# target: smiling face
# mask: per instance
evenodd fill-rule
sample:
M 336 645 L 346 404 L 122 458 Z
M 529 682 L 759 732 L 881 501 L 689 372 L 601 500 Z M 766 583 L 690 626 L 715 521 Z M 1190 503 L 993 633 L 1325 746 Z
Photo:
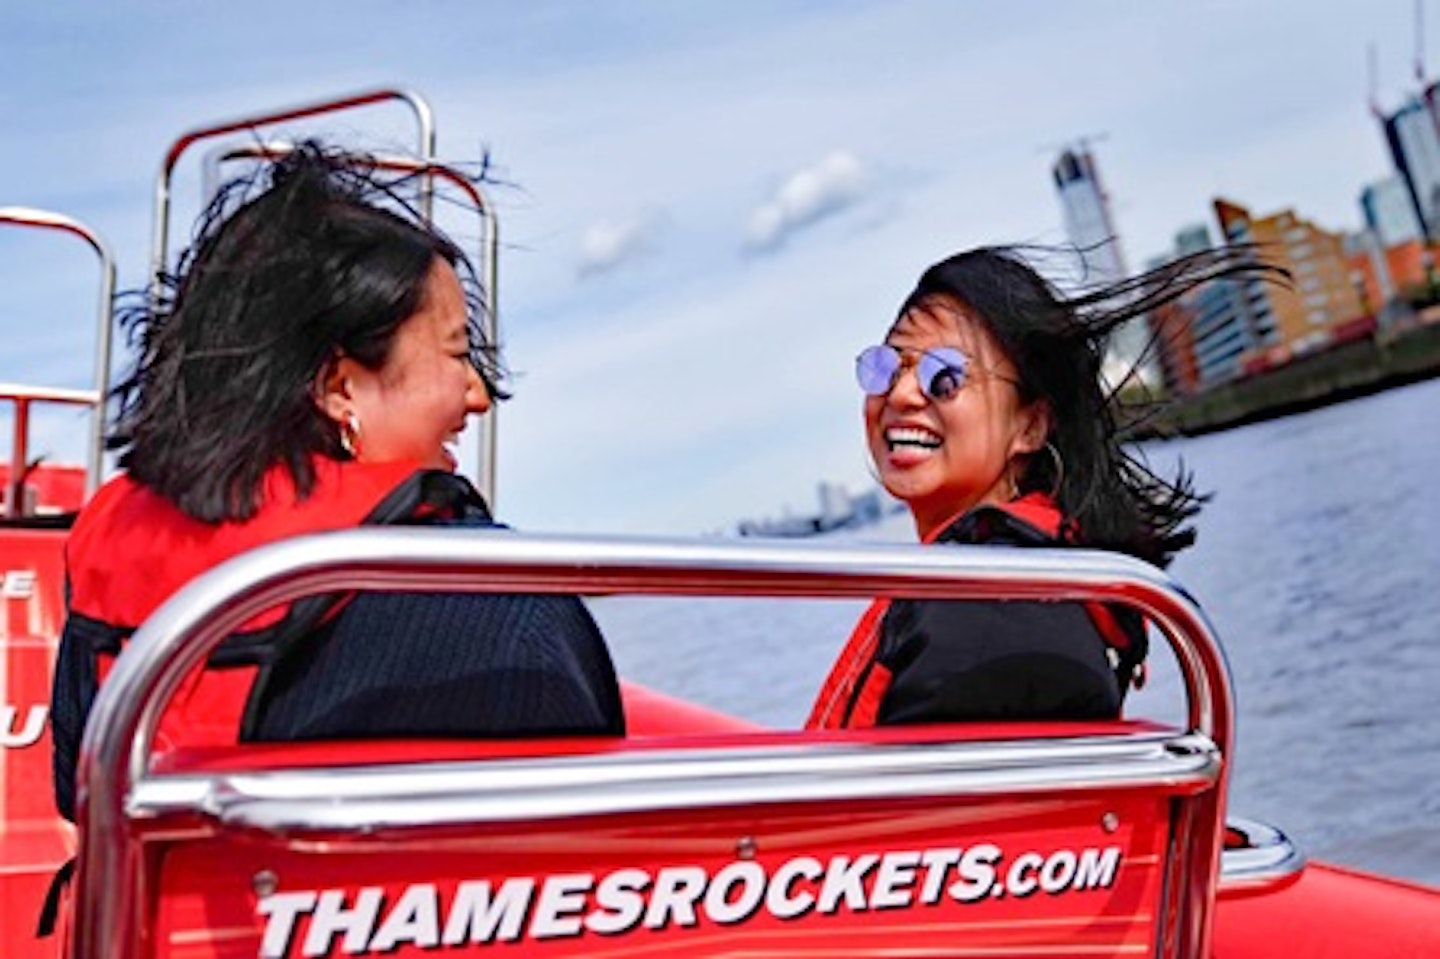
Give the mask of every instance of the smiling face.
M 469 416 L 487 411 L 492 403 L 489 393 L 471 361 L 465 297 L 454 268 L 437 258 L 428 275 L 420 307 L 397 328 L 386 361 L 377 369 L 369 369 L 351 357 L 341 356 L 328 372 L 322 406 L 339 429 L 352 414 L 360 427 L 355 457 L 366 462 L 413 460 L 429 467 L 454 471 L 456 464 L 454 448 Z
M 1050 422 L 1042 403 L 1023 404 L 1016 387 L 1016 369 L 984 324 L 955 301 L 934 298 L 904 314 L 891 330 L 885 342 L 900 351 L 907 363 L 887 394 L 865 398 L 866 441 L 883 485 L 892 495 L 908 503 L 922 539 L 937 532 L 950 520 L 982 503 L 1003 503 L 1012 498 L 1014 475 L 1021 459 L 1043 446 Z M 946 400 L 931 399 L 920 386 L 913 361 L 922 351 L 943 347 L 957 348 L 969 358 L 968 376 L 962 388 Z

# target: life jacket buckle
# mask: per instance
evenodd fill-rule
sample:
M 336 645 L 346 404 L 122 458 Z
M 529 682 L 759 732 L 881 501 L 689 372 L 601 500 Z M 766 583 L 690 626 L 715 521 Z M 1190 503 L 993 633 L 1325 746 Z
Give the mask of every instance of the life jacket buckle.
M 1148 665 L 1144 661 L 1136 664 L 1133 668 L 1131 676 L 1131 685 L 1134 689 L 1139 690 L 1144 688 L 1148 681 Z

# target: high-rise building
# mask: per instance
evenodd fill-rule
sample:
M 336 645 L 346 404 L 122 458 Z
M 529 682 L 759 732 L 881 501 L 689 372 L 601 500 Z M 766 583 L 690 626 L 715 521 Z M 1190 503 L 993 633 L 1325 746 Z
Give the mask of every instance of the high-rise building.
M 1381 246 L 1386 248 L 1422 238 L 1423 231 L 1409 190 L 1402 176 L 1394 175 L 1364 186 L 1360 195 L 1360 204 L 1365 223 L 1375 235 Z
M 1437 126 L 1437 110 L 1440 106 L 1440 95 L 1433 84 L 1425 92 L 1423 98 L 1410 100 L 1392 114 L 1381 114 L 1382 127 L 1397 171 L 1401 177 L 1422 232 L 1432 240 L 1440 239 L 1440 130 Z
M 1081 260 L 1083 286 L 1099 286 L 1124 279 L 1128 274 L 1108 196 L 1102 184 L 1094 156 L 1086 146 L 1063 150 L 1052 167 L 1052 176 L 1060 202 L 1066 234 Z M 1103 373 L 1110 385 L 1118 385 L 1133 373 L 1152 386 L 1159 378 L 1153 358 L 1144 356 L 1150 338 L 1145 322 L 1137 319 L 1116 331 L 1112 338 Z
M 1209 227 L 1204 223 L 1195 223 L 1180 230 L 1176 233 L 1174 242 L 1175 256 L 1185 256 L 1206 251 L 1212 248 L 1213 244 Z
M 1110 209 L 1108 196 L 1103 188 L 1093 156 L 1088 149 L 1066 149 L 1054 163 L 1052 174 L 1060 201 L 1065 230 L 1069 241 L 1076 247 L 1085 271 L 1084 281 L 1100 285 L 1123 279 L 1127 273 L 1118 235 Z
M 1225 236 L 1230 243 L 1256 243 L 1263 258 L 1289 270 L 1295 289 L 1289 290 L 1252 281 L 1246 296 L 1247 305 L 1255 312 L 1258 330 L 1270 326 L 1281 344 L 1298 353 L 1330 343 L 1335 328 L 1363 316 L 1366 312 L 1348 263 L 1342 236 L 1319 228 L 1288 209 L 1259 219 L 1234 202 L 1216 198 L 1213 205 Z

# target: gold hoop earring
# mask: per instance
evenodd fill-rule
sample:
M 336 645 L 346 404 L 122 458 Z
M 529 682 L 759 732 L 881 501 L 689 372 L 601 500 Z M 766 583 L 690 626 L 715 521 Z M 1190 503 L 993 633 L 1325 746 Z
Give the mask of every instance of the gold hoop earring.
M 339 443 L 343 450 L 353 459 L 358 458 L 361 445 L 361 427 L 358 415 L 351 411 L 346 413 L 339 429 Z
M 1054 462 L 1054 478 L 1049 495 L 1052 500 L 1058 500 L 1065 474 L 1064 462 L 1058 449 L 1052 442 L 1047 441 L 1044 446 L 1045 450 L 1049 452 Z

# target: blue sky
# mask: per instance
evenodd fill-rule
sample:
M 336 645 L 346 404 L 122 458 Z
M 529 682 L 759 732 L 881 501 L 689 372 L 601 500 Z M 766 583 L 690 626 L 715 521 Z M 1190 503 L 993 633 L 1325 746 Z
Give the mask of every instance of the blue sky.
M 64 211 L 98 229 L 117 251 L 122 289 L 140 285 L 148 256 L 153 184 L 163 151 L 181 131 L 213 121 L 386 84 L 417 89 L 435 106 L 442 157 L 473 162 L 487 151 L 502 182 L 490 188 L 504 237 L 498 305 L 517 398 L 500 409 L 500 515 L 533 530 L 691 533 L 727 528 L 738 518 L 813 509 L 818 480 L 869 485 L 850 361 L 859 348 L 880 338 L 907 287 L 928 263 L 967 246 L 992 242 L 1064 242 L 1048 168 L 1061 144 L 1089 136 L 1114 199 L 1123 248 L 1133 266 L 1166 249 L 1178 228 L 1209 219 L 1210 198 L 1221 194 L 1263 213 L 1290 206 L 1329 229 L 1356 228 L 1360 187 L 1391 172 L 1381 137 L 1367 110 L 1366 45 L 1376 45 L 1380 101 L 1391 108 L 1413 87 L 1414 5 L 1410 0 L 1242 0 L 878 2 L 397 2 L 90 2 L 0 7 L 0 203 Z M 0 235 L 0 381 L 84 386 L 90 374 L 93 268 L 78 243 Z M 392 106 L 278 133 L 319 133 L 382 150 L 406 142 L 408 117 Z M 35 447 L 74 461 L 81 455 L 74 413 L 39 417 Z M 180 169 L 179 196 L 198 196 L 198 162 Z

